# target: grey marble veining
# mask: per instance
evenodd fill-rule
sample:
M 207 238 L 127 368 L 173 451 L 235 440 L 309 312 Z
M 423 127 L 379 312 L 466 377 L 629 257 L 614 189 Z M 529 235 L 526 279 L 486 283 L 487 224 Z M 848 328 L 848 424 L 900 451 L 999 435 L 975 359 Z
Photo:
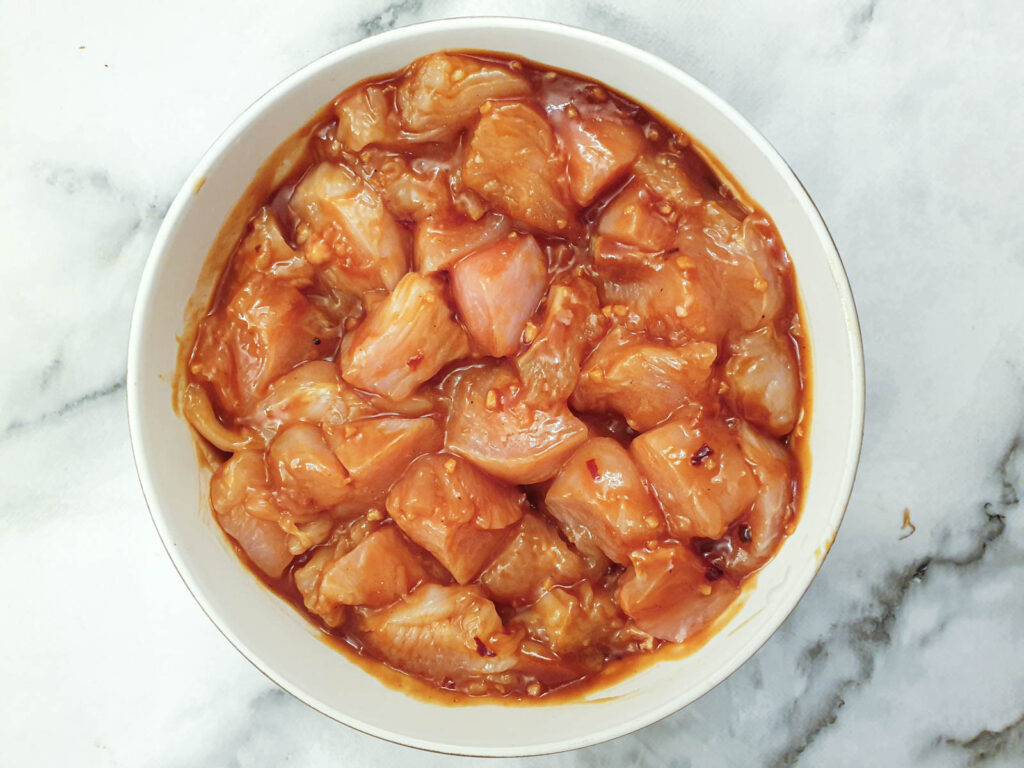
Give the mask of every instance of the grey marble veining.
M 108 0 L 74 6 L 0 0 L 0 78 L 5 104 L 0 113 L 0 292 L 6 310 L 0 328 L 5 373 L 0 378 L 0 601 L 7 617 L 0 635 L 0 764 L 183 766 L 453 764 L 477 761 L 412 752 L 341 727 L 278 690 L 234 651 L 193 603 L 159 544 L 135 480 L 125 422 L 124 369 L 128 321 L 144 259 L 167 206 L 193 163 L 231 119 L 275 82 L 314 58 L 358 38 L 419 20 L 476 13 L 533 16 L 583 26 L 634 43 L 686 69 L 740 109 L 779 149 L 817 201 L 843 255 L 860 311 L 868 366 L 868 418 L 861 472 L 843 528 L 817 580 L 781 630 L 735 675 L 686 710 L 631 736 L 578 752 L 510 763 L 559 766 L 1024 766 L 1024 531 L 1019 500 L 1024 490 L 1024 145 L 1024 5 L 1014 0 L 700 2 L 394 2 L 305 0 L 268 6 L 188 0 L 161 8 Z M 917 528 L 904 539 L 903 509 Z

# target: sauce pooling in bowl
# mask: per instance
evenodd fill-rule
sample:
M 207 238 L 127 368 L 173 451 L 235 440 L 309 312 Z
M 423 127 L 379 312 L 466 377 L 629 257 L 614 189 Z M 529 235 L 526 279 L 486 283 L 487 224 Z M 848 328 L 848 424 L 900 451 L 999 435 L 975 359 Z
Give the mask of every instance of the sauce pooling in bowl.
M 309 133 L 301 160 L 252 215 L 190 344 L 181 402 L 186 417 L 222 459 L 209 484 L 215 519 L 255 571 L 324 629 L 364 655 L 440 688 L 475 696 L 538 696 L 598 679 L 612 661 L 696 637 L 734 602 L 744 581 L 771 558 L 797 514 L 801 465 L 792 437 L 806 418 L 801 324 L 791 266 L 774 225 L 708 164 L 684 134 L 600 83 L 492 54 L 436 53 L 343 92 Z

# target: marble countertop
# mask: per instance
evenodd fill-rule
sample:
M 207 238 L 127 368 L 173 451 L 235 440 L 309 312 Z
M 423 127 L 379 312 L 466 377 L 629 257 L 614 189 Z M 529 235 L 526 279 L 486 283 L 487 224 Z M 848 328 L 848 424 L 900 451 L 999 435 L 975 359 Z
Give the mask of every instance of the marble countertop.
M 410 765 L 447 766 L 471 761 L 420 753 L 373 739 L 333 722 L 277 689 L 226 642 L 183 588 L 150 522 L 132 464 L 124 400 L 127 328 L 140 272 L 161 218 L 191 166 L 225 126 L 268 87 L 315 57 L 367 35 L 428 18 L 490 12 L 555 19 L 619 37 L 678 64 L 721 94 L 762 130 L 794 168 L 820 207 L 844 258 L 861 314 L 868 375 L 867 429 L 859 478 L 844 525 L 818 578 L 782 629 L 733 677 L 683 711 L 636 734 L 579 752 L 513 763 L 554 765 L 775 766 L 1024 765 L 1024 521 L 1019 501 L 1024 487 L 1024 141 L 1024 4 L 1012 0 L 887 1 L 665 2 L 446 2 L 343 0 L 266 4 L 188 0 L 162 4 L 106 0 L 75 4 L 5 2 L 0 35 L 0 283 L 3 374 L 0 378 L 0 597 L 5 613 L 0 639 L 0 764 L 97 766 Z M 906 509 L 916 529 L 902 529 Z

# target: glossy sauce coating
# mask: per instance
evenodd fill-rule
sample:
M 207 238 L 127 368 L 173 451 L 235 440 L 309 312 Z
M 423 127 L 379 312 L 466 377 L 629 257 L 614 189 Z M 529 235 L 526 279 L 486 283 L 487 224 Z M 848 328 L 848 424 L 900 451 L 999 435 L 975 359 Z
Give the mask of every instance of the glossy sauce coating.
M 450 53 L 424 57 L 402 72 L 361 83 L 340 95 L 312 128 L 298 163 L 255 212 L 223 273 L 191 347 L 180 403 L 191 424 L 223 457 L 209 488 L 215 517 L 257 574 L 343 644 L 436 687 L 473 696 L 536 697 L 598 681 L 612 661 L 698 637 L 733 603 L 744 581 L 768 560 L 796 518 L 801 468 L 793 437 L 806 427 L 806 361 L 792 269 L 773 224 L 718 176 L 683 134 L 598 83 L 491 54 Z

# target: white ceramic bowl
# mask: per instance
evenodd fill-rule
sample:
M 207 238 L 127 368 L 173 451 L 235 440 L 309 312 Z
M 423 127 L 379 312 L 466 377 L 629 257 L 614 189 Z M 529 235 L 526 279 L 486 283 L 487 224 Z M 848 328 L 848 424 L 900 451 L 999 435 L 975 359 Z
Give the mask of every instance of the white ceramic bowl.
M 131 329 L 127 382 L 130 429 L 138 472 L 156 527 L 178 571 L 198 602 L 233 645 L 277 684 L 316 709 L 354 728 L 395 742 L 443 752 L 491 756 L 537 754 L 582 747 L 634 731 L 672 713 L 701 696 L 744 663 L 782 623 L 808 587 L 836 533 L 851 491 L 862 437 L 864 388 L 862 350 L 854 303 L 838 254 L 812 201 L 781 157 L 741 116 L 703 85 L 656 57 L 615 40 L 563 25 L 518 19 L 472 18 L 432 22 L 399 29 L 355 43 L 315 61 L 268 92 L 231 125 L 201 160 L 174 201 L 157 236 L 141 281 Z M 173 411 L 171 385 L 184 309 L 217 231 L 265 158 L 336 94 L 363 78 L 400 69 L 415 58 L 439 49 L 484 49 L 507 52 L 602 81 L 661 113 L 710 149 L 753 198 L 773 217 L 794 263 L 809 333 L 813 367 L 812 467 L 800 523 L 760 575 L 740 611 L 707 644 L 688 657 L 660 661 L 629 678 L 578 701 L 547 706 L 511 706 L 493 703 L 450 708 L 412 698 L 388 687 L 320 640 L 313 625 L 243 568 L 208 513 L 189 429 Z

